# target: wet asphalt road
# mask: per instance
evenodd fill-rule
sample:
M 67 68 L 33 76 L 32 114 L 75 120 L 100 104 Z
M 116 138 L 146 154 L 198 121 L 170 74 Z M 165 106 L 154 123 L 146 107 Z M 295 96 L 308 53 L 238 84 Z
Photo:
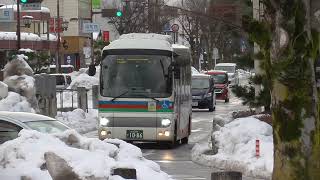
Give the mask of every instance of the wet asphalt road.
M 235 110 L 246 109 L 247 107 L 243 106 L 238 98 L 232 97 L 229 103 L 224 103 L 224 101 L 217 101 L 216 111 L 212 112 L 208 112 L 208 109 L 199 110 L 195 109 L 193 110 L 192 121 L 192 133 L 189 139 L 189 144 L 179 145 L 172 149 L 166 149 L 157 145 L 153 144 L 144 144 L 138 145 L 142 150 L 145 158 L 152 160 L 156 162 L 160 165 L 162 170 L 170 175 L 172 179 L 181 180 L 210 180 L 211 172 L 218 171 L 217 169 L 214 169 L 197 164 L 191 161 L 191 150 L 196 143 L 201 142 L 208 142 L 208 138 L 211 132 L 212 122 L 214 116 L 222 114 L 222 115 L 226 114 Z M 249 179 L 248 177 L 243 179 Z

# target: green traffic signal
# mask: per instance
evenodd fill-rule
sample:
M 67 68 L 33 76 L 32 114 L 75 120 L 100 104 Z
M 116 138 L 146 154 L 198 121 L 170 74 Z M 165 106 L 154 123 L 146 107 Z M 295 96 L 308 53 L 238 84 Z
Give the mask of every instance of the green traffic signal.
M 116 13 L 117 18 L 118 17 L 121 17 L 123 14 L 119 9 Z
M 29 1 L 27 0 L 20 0 L 21 3 L 27 3 Z

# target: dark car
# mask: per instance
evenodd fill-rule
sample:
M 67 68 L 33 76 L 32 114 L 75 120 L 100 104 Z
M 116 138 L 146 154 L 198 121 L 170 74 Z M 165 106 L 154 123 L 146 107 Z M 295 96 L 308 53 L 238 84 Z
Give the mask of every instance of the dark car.
M 210 112 L 214 111 L 216 107 L 216 96 L 214 92 L 214 82 L 211 76 L 203 74 L 199 74 L 195 75 L 192 75 L 192 106 L 193 108 L 206 109 L 208 108 Z

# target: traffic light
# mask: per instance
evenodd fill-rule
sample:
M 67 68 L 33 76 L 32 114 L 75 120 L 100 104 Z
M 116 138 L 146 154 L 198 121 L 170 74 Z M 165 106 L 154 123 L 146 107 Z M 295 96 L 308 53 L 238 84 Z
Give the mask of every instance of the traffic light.
M 24 4 L 33 3 L 40 3 L 44 0 L 20 0 L 20 3 Z
M 121 10 L 117 10 L 116 15 L 117 17 L 121 17 L 123 14 L 123 12 Z

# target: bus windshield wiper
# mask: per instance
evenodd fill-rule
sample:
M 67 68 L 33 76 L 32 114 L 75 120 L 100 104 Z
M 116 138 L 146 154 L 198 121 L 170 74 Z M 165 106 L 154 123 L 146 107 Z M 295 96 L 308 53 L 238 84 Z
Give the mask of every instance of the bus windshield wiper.
M 153 97 L 150 97 L 144 94 L 138 94 L 146 98 L 149 98 L 155 100 L 157 102 L 161 102 L 159 100 Z
M 127 91 L 126 91 L 123 93 L 115 97 L 113 97 L 112 101 L 111 99 L 112 102 L 116 99 L 130 92 L 129 91 L 128 89 Z

